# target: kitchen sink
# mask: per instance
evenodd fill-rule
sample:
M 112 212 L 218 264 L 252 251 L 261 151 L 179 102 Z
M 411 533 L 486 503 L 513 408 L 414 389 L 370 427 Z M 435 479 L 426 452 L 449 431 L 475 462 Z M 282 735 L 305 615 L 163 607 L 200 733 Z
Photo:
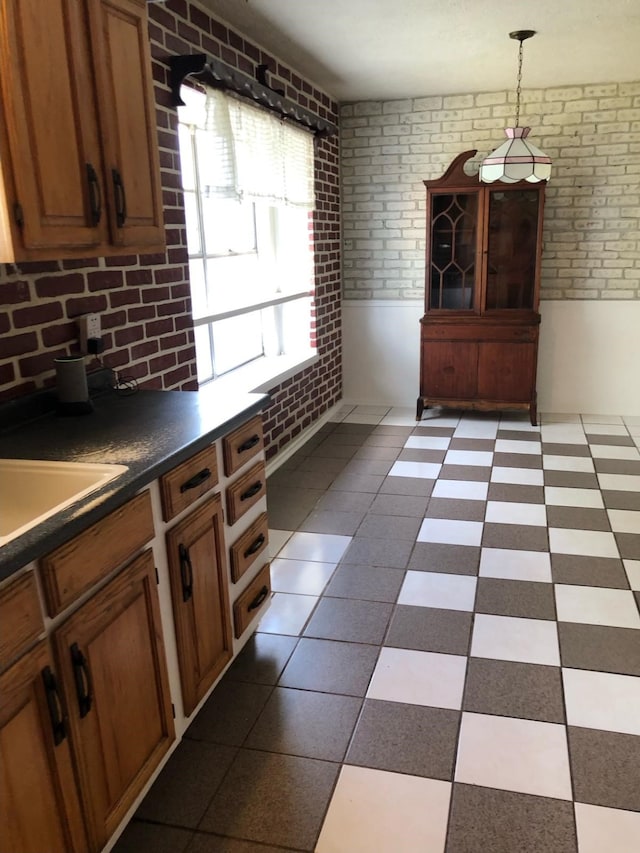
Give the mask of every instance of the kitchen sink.
M 66 508 L 129 470 L 126 465 L 10 459 L 0 459 L 0 546 L 21 535 L 61 510 Z

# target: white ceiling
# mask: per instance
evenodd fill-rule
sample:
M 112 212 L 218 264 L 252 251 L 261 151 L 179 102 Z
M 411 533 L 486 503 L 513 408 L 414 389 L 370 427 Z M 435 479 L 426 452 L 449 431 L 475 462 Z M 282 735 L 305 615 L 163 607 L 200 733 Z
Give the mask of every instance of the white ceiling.
M 534 29 L 538 35 L 524 43 L 523 89 L 640 79 L 640 0 L 531 0 L 526 4 L 521 0 L 198 0 L 206 8 L 295 69 L 341 102 L 515 89 L 518 43 L 507 36 L 511 30 Z

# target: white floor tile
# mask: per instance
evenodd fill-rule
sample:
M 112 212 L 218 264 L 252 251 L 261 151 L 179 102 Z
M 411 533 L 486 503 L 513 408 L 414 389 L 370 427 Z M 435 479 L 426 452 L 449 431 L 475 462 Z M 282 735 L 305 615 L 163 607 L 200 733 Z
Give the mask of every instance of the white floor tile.
M 600 487 L 603 490 L 640 491 L 640 475 L 610 474 L 597 474 Z
M 619 554 L 613 533 L 605 531 L 597 531 L 560 528 L 549 528 L 550 553 L 554 553 L 618 558 Z
M 540 419 L 543 425 L 552 424 L 581 424 L 582 422 L 579 414 L 565 413 L 549 413 L 545 412 L 540 414 Z
M 483 530 L 483 523 L 479 522 L 428 518 L 423 521 L 416 541 L 449 544 L 456 544 L 474 546 L 480 546 Z
M 528 454 L 539 455 L 542 451 L 541 443 L 536 441 L 522 440 L 517 440 L 497 439 L 495 447 L 495 452 Z
M 460 418 L 456 416 L 450 416 L 440 415 L 437 410 L 425 410 L 420 421 L 415 425 L 419 426 L 422 425 L 431 427 L 454 428 L 458 425 Z
M 455 431 L 455 438 L 462 438 L 494 439 L 496 437 L 499 425 L 498 420 L 470 420 L 463 417 Z
M 597 489 L 589 489 L 547 486 L 544 491 L 545 495 L 545 502 L 547 505 L 592 508 L 605 508 L 600 491 Z
M 456 610 L 473 611 L 477 580 L 475 576 L 471 576 L 431 572 L 407 571 L 398 599 L 398 604 Z
M 583 414 L 581 417 L 583 424 L 623 424 L 622 416 L 613 415 Z
M 502 430 L 522 431 L 539 433 L 541 427 L 537 426 L 532 426 L 528 418 L 521 420 L 514 418 L 505 417 L 501 419 L 499 427 Z
M 626 533 L 640 534 L 640 511 L 622 510 L 608 510 L 608 514 L 612 530 L 615 532 Z
M 627 460 L 640 461 L 640 454 L 636 448 L 631 446 L 601 445 L 591 444 L 590 448 L 593 458 L 610 459 Z
M 543 471 L 540 469 L 530 469 L 506 467 L 494 466 L 491 473 L 491 482 L 509 484 L 542 486 L 544 481 Z
M 274 593 L 269 608 L 259 623 L 259 632 L 291 635 L 296 636 L 300 634 L 318 600 L 316 596 L 302 595 L 295 595 L 284 593 Z
M 535 552 L 505 549 L 482 548 L 481 553 L 479 575 L 485 577 L 541 582 L 552 582 L 550 555 L 544 552 Z
M 559 724 L 463 712 L 455 776 L 455 781 L 546 797 L 571 800 L 572 796 L 567 741 L 565 727 Z
M 377 415 L 381 417 L 389 413 L 391 407 L 384 405 L 380 406 L 366 405 L 356 405 L 353 411 L 354 414 Z
M 337 563 L 329 563 L 284 559 L 280 558 L 271 561 L 270 567 L 272 591 L 306 595 L 320 595 L 331 577 L 336 567 Z
M 293 531 L 274 529 L 269 529 L 269 535 L 268 552 L 271 559 L 277 556 L 281 549 L 291 537 L 293 535 Z
M 380 423 L 383 425 L 402 426 L 415 427 L 416 423 L 415 410 L 402 407 L 397 407 L 390 410 L 388 414 L 383 417 Z
M 360 767 L 345 765 L 342 769 L 315 849 L 316 853 L 370 853 L 374 851 L 392 851 L 396 853 L 444 853 L 452 783 L 437 780 Z
M 366 694 L 368 698 L 434 707 L 457 709 L 461 708 L 467 661 L 465 656 L 383 647 L 381 651 Z
M 503 501 L 488 501 L 486 511 L 485 522 L 496 523 L 540 526 L 547 526 L 546 509 L 544 505 Z
M 559 666 L 560 662 L 557 629 L 556 623 L 549 620 L 543 620 L 480 614 L 475 614 L 471 651 L 471 656 L 502 660 Z
M 623 562 L 629 582 L 632 590 L 640 590 L 640 560 L 629 560 L 625 559 Z
M 594 471 L 594 467 L 592 459 L 588 457 L 567 456 L 557 455 L 543 454 L 543 469 L 548 470 L 556 470 L 574 472 L 585 472 L 590 473 Z
M 354 411 L 343 418 L 343 423 L 357 423 L 375 425 L 379 424 L 381 422 L 383 415 L 369 414 Z
M 278 556 L 285 559 L 295 559 L 299 560 L 337 563 L 343 555 L 352 540 L 350 536 L 304 532 L 296 532 L 288 541 L 281 550 Z
M 578 845 L 578 853 L 637 853 L 640 843 L 640 813 L 580 803 L 574 803 Z
M 486 501 L 488 490 L 488 483 L 473 481 L 451 480 L 438 480 L 436 483 L 432 492 L 432 497 L 441 498 L 476 500 Z
M 628 628 L 640 628 L 640 618 L 633 594 L 630 590 L 585 586 L 556 584 L 554 588 L 558 621 Z M 640 634 L 637 641 L 640 643 Z
M 573 669 L 563 669 L 562 673 L 568 725 L 636 735 L 640 735 L 640 678 L 634 676 Z
M 640 416 L 634 416 L 631 415 L 627 416 L 623 416 L 623 422 L 627 427 L 632 426 L 640 426 Z
M 446 450 L 448 448 L 450 441 L 450 437 L 428 436 L 410 436 L 405 443 L 405 448 Z
M 445 457 L 444 464 L 453 465 L 491 467 L 493 460 L 493 453 L 489 451 L 476 451 L 454 450 L 449 450 Z
M 628 435 L 627 429 L 624 425 L 618 424 L 596 424 L 586 423 L 584 426 L 585 433 L 589 436 L 610 435 Z
M 354 407 L 350 405 L 346 405 L 340 407 L 330 414 L 330 422 L 342 422 L 346 416 L 353 411 Z
M 396 476 L 426 479 L 437 479 L 441 470 L 441 464 L 404 461 L 396 461 L 393 465 L 389 472 L 389 476 Z
M 581 425 L 577 424 L 559 423 L 552 423 L 548 424 L 544 423 L 540 430 L 542 442 L 557 443 L 587 444 L 587 438 Z

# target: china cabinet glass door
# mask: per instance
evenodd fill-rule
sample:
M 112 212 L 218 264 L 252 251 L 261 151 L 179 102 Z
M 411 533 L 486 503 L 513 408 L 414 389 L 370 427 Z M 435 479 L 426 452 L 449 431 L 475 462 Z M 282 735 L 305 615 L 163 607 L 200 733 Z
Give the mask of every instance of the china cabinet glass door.
M 476 228 L 478 215 L 478 193 L 447 193 L 433 195 L 431 218 L 430 294 L 429 305 L 430 309 L 451 309 L 458 310 L 474 308 L 474 286 L 476 274 Z
M 485 310 L 506 309 L 533 309 L 534 303 L 535 280 L 538 234 L 538 215 L 540 195 L 536 190 L 493 190 L 489 192 L 487 278 Z

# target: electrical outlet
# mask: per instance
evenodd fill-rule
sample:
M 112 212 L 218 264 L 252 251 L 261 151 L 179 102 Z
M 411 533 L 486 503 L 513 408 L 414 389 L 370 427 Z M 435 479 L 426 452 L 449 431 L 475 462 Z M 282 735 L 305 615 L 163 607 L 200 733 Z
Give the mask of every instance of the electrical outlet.
M 80 333 L 79 337 L 80 341 L 80 351 L 84 354 L 88 354 L 88 340 L 93 339 L 101 339 L 101 329 L 100 316 L 97 314 L 87 314 L 78 319 Z

